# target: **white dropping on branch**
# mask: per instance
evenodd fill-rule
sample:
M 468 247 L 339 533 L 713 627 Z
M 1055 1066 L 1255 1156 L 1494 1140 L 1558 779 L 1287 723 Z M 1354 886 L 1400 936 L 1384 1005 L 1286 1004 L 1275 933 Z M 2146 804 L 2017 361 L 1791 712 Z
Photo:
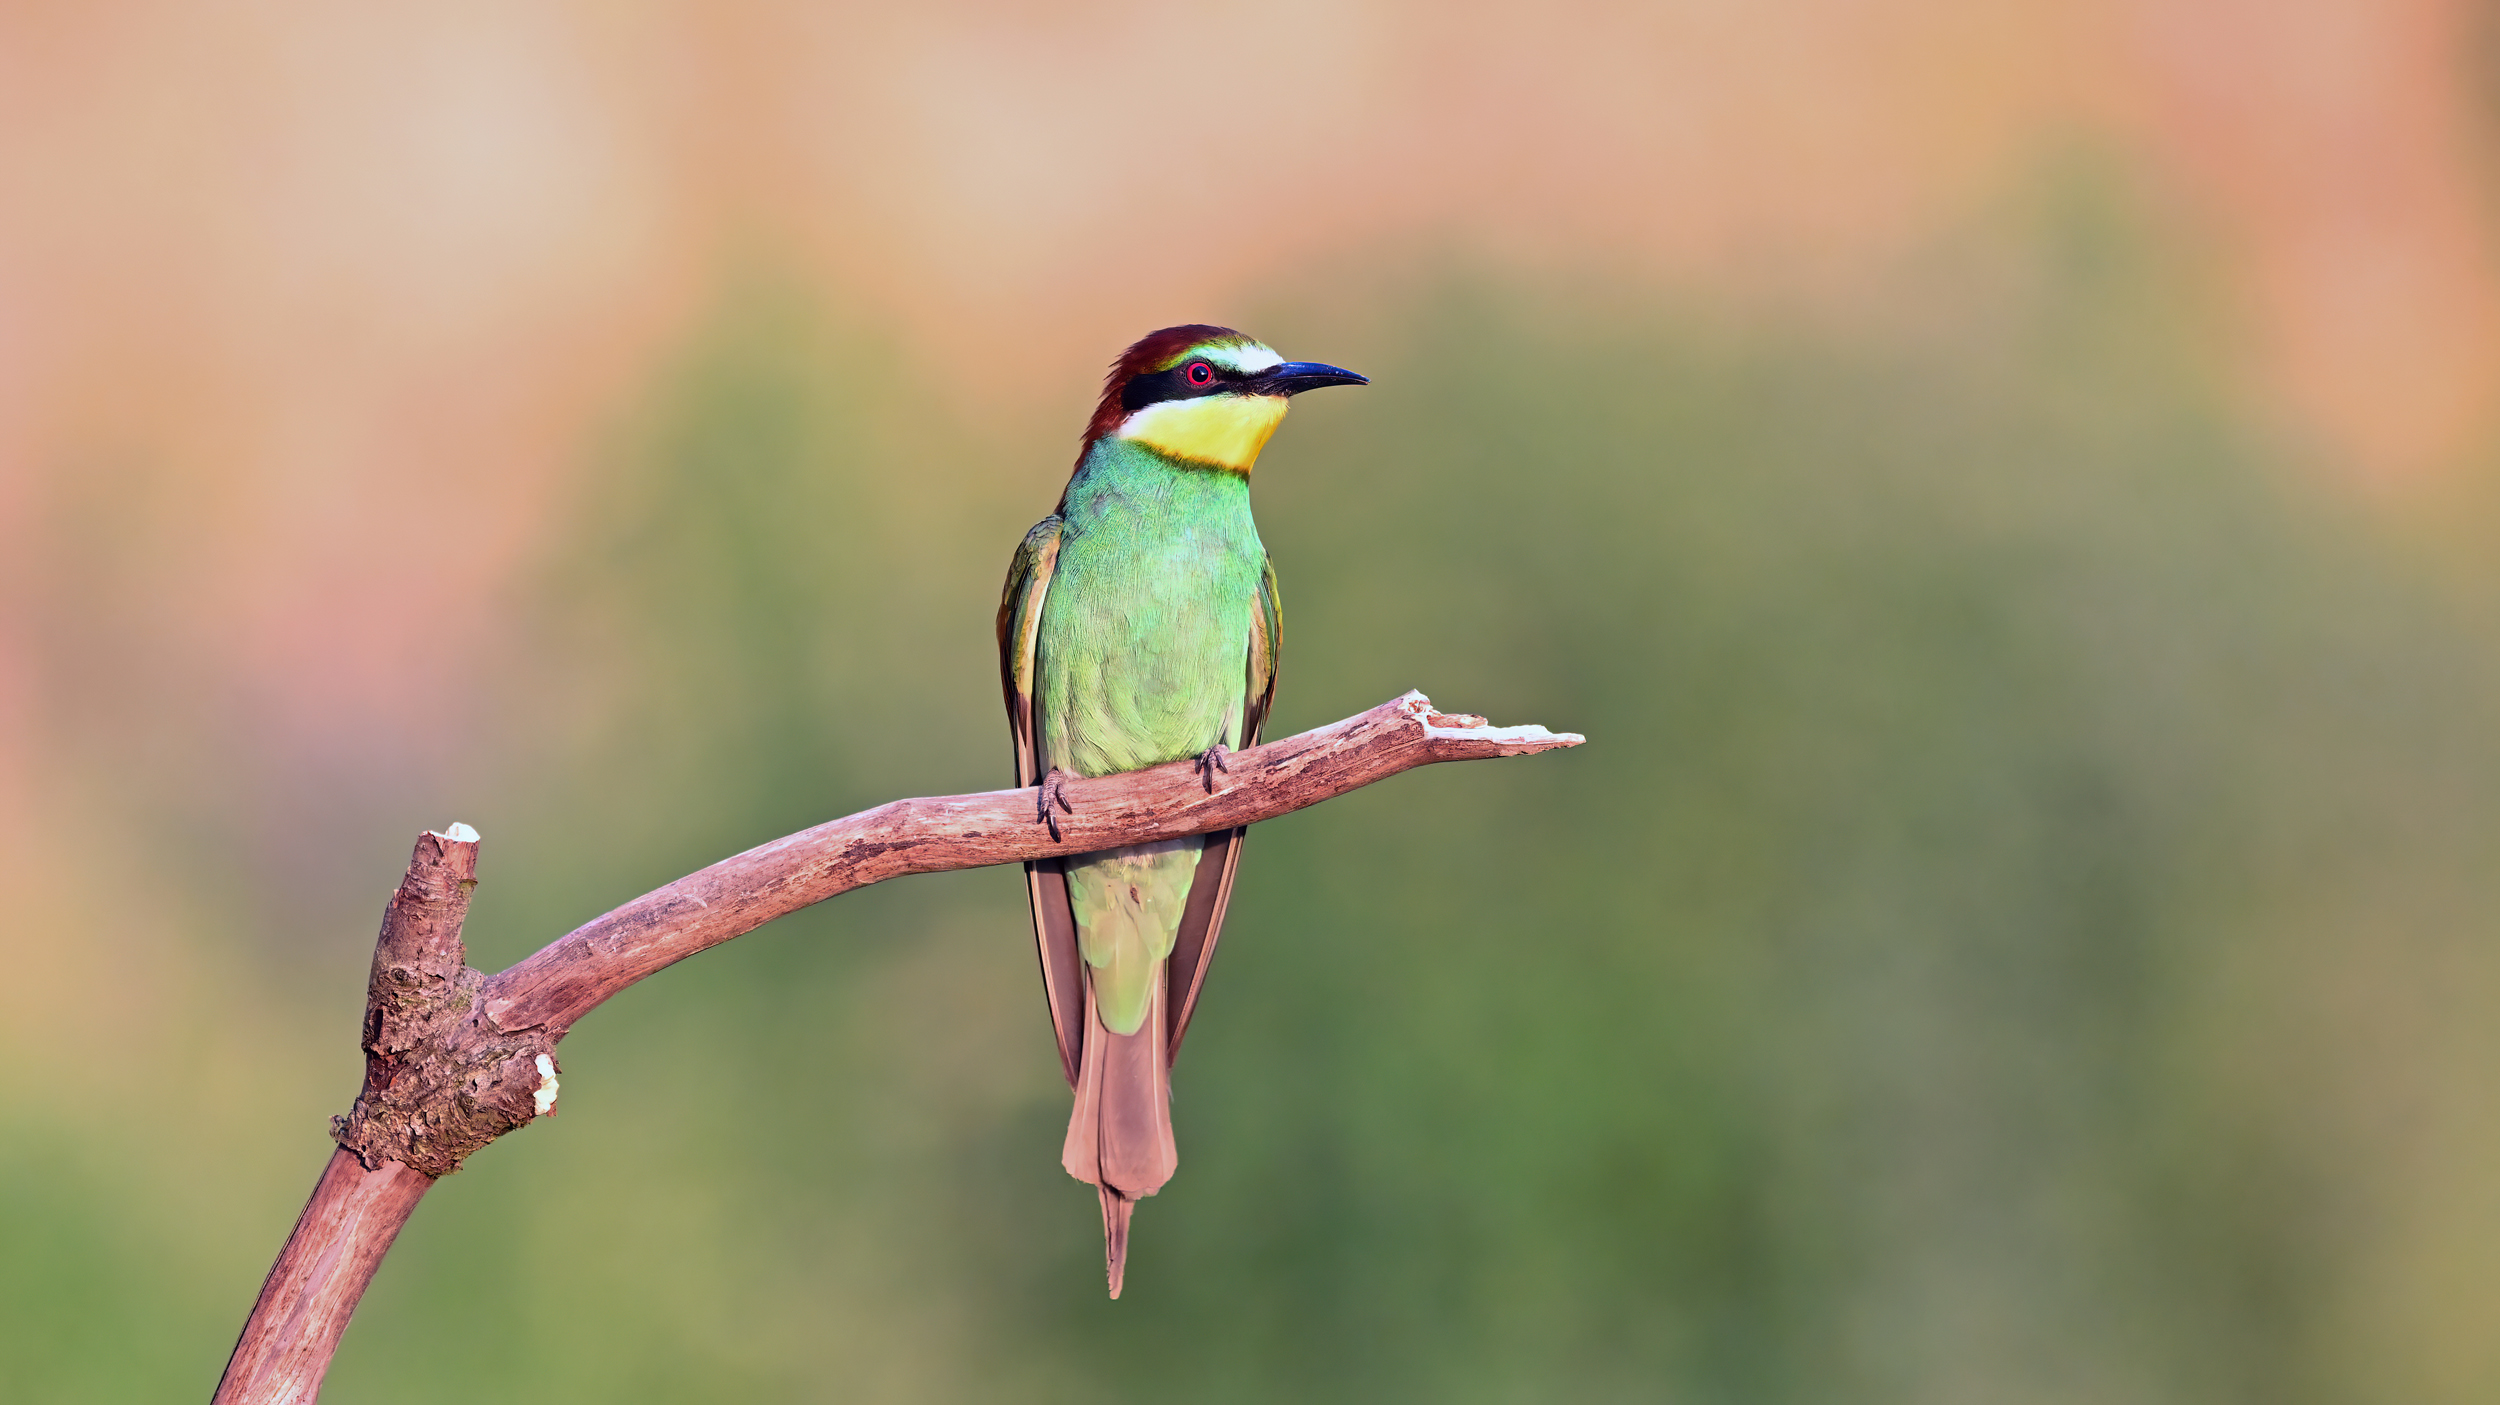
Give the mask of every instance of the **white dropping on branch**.
M 554 1112 L 560 1088 L 554 1065 L 549 1054 L 536 1055 L 535 1064 L 541 1080 L 533 1095 L 536 1109 L 536 1115 L 542 1117 L 550 1115 Z

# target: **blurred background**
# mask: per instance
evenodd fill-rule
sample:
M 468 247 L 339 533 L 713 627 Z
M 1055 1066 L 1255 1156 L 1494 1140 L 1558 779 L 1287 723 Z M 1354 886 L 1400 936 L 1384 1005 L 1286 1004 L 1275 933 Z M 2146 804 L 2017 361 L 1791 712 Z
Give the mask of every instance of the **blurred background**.
M 1014 871 L 923 877 L 847 896 L 661 975 L 596 1013 L 566 1044 L 563 1113 L 491 1147 L 423 1204 L 346 1338 L 330 1400 L 887 1401 L 2484 1402 L 2500 1397 L 2500 494 L 2500 9 L 2453 0 L 1680 0 L 1652 5 L 795 3 L 15 4 L 0 27 L 0 1396 L 21 1402 L 204 1399 L 357 1085 L 360 998 L 378 914 L 418 831 L 463 819 L 486 836 L 471 959 L 492 971 L 614 904 L 729 852 L 886 799 L 1006 783 L 990 616 L 1013 543 L 1056 499 L 1103 364 L 1149 327 L 1215 320 L 1376 382 L 1299 402 L 1256 477 L 1290 620 L 1276 729 L 1298 731 L 1421 686 L 1445 706 L 1588 733 L 1579 752 L 1415 774 L 1259 829 L 1176 1091 L 1183 1172 L 1139 1217 L 1125 1300 L 1103 1300 L 1094 1197 L 1056 1166 L 1065 1108 Z

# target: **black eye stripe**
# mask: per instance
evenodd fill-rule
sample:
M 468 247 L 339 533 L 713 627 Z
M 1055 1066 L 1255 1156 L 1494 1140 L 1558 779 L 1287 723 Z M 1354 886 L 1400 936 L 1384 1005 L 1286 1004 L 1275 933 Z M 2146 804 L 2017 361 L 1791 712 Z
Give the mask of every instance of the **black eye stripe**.
M 1227 391 L 1246 378 L 1241 373 L 1199 358 L 1194 358 L 1168 370 L 1134 377 L 1123 388 L 1121 400 L 1123 412 L 1133 412 L 1148 405 L 1169 400 L 1200 397 Z M 1192 385 L 1187 378 L 1188 369 L 1196 365 L 1205 365 L 1214 374 L 1207 385 Z

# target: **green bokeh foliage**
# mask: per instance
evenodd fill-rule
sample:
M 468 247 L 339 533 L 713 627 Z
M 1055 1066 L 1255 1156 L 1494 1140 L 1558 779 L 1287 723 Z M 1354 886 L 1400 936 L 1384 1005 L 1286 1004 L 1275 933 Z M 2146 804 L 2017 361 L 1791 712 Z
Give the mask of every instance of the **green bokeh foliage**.
M 2176 284 L 2082 215 L 2043 239 L 1988 305 L 1909 331 L 1775 325 L 1514 280 L 1408 275 L 1368 303 L 1283 289 L 1253 331 L 1376 379 L 1296 409 L 1256 484 L 1289 620 L 1278 728 L 1313 726 L 1418 685 L 1448 705 L 1588 733 L 1577 753 L 1417 773 L 1260 829 L 1175 1090 L 1183 1170 L 1138 1216 L 1127 1298 L 1104 1302 L 1092 1197 L 1055 1165 L 1064 1109 L 1012 872 L 926 877 L 845 897 L 669 972 L 601 1010 L 566 1043 L 563 1115 L 490 1150 L 429 1198 L 378 1281 L 332 1377 L 330 1400 L 2252 1401 L 2366 1399 L 2318 1337 L 2341 1242 L 2323 1225 L 2370 1164 L 2311 1115 L 2305 1050 L 2266 1014 L 2359 946 L 2332 913 L 2487 897 L 2492 640 L 2431 583 L 2338 525 L 2232 421 L 2173 311 Z M 471 942 L 492 969 L 606 905 L 728 851 L 897 795 L 992 787 L 1006 778 L 988 621 L 1009 549 L 1059 489 L 1075 422 L 997 426 L 915 379 L 897 350 L 785 280 L 742 282 L 646 405 L 610 435 L 564 541 L 517 603 L 523 644 L 498 670 L 499 724 L 461 809 L 490 839 Z M 9 1399 L 109 1398 L 147 1372 L 53 1320 L 174 1313 L 57 1166 L 0 1158 L 0 1210 L 14 1254 L 78 1268 L 58 1293 L 14 1302 L 0 1372 Z M 2398 916 L 2388 960 L 2435 940 Z
M 536 1392 L 586 1399 L 1810 1400 L 2297 1399 L 2304 1295 L 2245 1286 L 2329 1271 L 2268 1138 L 2301 1135 L 2284 1109 L 2244 1105 L 2206 1050 L 2238 944 L 2264 942 L 2291 873 L 2269 815 L 2360 804 L 2372 761 L 2279 770 L 2286 752 L 2378 744 L 2423 767 L 2391 681 L 2460 646 L 2428 595 L 2332 539 L 2234 439 L 2132 269 L 2083 261 L 1993 330 L 1878 348 L 1449 277 L 1358 332 L 1374 389 L 1303 407 L 1260 474 L 1261 519 L 1285 580 L 1290 638 L 1279 726 L 1315 725 L 1416 684 L 1459 706 L 1588 732 L 1576 755 L 1423 773 L 1262 829 L 1175 1099 L 1186 1169 L 1139 1217 L 1129 1297 L 1103 1301 L 1091 1201 L 1055 1167 L 1062 1110 L 1011 874 L 953 875 L 848 898 L 641 989 L 568 1042 L 570 1119 L 492 1155 L 428 1209 L 339 1370 L 343 1396 L 440 1399 L 432 1343 L 458 1329 Z M 985 629 L 1007 547 L 1057 491 L 1064 443 L 998 446 L 791 286 L 742 288 L 616 462 L 544 601 L 551 666 L 593 695 L 549 732 L 575 748 L 519 806 L 489 905 L 563 890 L 572 913 L 773 833 L 898 794 L 994 786 L 1005 766 Z M 1338 357 L 1331 317 L 1283 302 L 1270 337 Z M 478 1287 L 476 1245 L 502 1242 L 518 1261 Z M 561 925 L 552 906 L 505 955 Z

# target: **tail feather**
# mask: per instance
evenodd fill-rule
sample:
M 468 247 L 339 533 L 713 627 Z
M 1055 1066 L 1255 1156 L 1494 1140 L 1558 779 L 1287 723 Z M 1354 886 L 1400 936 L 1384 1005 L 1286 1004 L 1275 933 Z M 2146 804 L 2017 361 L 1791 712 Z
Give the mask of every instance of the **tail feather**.
M 1108 1185 L 1097 1185 L 1103 1218 L 1107 1277 L 1110 1298 L 1115 1300 L 1120 1297 L 1123 1284 L 1129 1226 L 1135 1203 Z
M 1063 1150 L 1063 1166 L 1075 1178 L 1097 1185 L 1102 1200 L 1107 1272 L 1112 1297 L 1118 1297 L 1123 1278 L 1128 1226 L 1135 1201 L 1157 1192 L 1177 1170 L 1177 1151 L 1169 1116 L 1169 1065 L 1166 1053 L 1165 985 L 1159 970 L 1153 985 L 1151 1013 L 1134 1034 L 1116 1036 L 1103 1027 L 1089 984 L 1086 1003 L 1087 1025 L 1075 1101 Z

